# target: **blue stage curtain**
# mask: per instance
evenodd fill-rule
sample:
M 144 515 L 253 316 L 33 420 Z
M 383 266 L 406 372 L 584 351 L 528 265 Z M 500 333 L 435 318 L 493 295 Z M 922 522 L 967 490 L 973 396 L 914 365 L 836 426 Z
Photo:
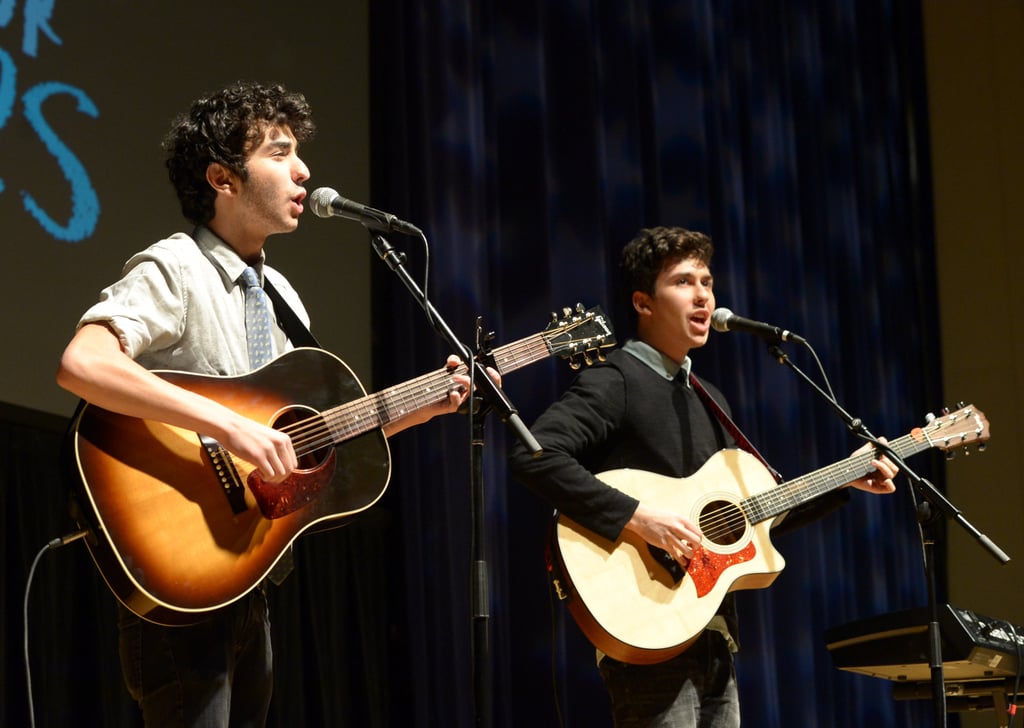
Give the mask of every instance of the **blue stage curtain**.
M 813 345 L 842 405 L 878 435 L 900 437 L 942 406 L 920 6 L 899 0 L 623 1 L 376 0 L 371 4 L 373 204 L 421 226 L 429 240 L 429 262 L 418 239 L 389 234 L 389 242 L 407 255 L 406 268 L 459 339 L 475 352 L 478 315 L 498 346 L 542 330 L 551 312 L 580 302 L 609 312 L 621 342 L 631 333 L 617 277 L 618 252 L 640 227 L 678 225 L 709 232 L 718 248 L 713 264 L 719 306 L 799 332 Z M 775 542 L 788 564 L 772 588 L 740 595 L 742 649 L 737 659 L 745 723 L 765 728 L 922 725 L 927 704 L 893 699 L 889 682 L 836 670 L 822 638 L 826 629 L 860 618 L 925 604 L 926 589 L 913 499 L 902 477 L 897 495 L 877 498 L 857 491 L 846 508 Z M 470 438 L 464 418 L 448 417 L 393 438 L 394 473 L 381 507 L 394 513 L 395 636 L 402 659 L 408 726 L 472 726 L 474 703 L 470 593 L 472 510 Z M 493 713 L 496 726 L 609 726 L 607 702 L 588 647 L 562 605 L 550 603 L 543 552 L 550 508 L 508 478 L 505 458 L 512 433 L 489 415 L 483 455 L 484 520 L 491 638 L 483 663 L 493 671 Z M 695 369 L 729 396 L 737 423 L 779 471 L 791 479 L 843 458 L 859 445 L 832 409 L 753 337 L 714 334 L 707 348 L 694 353 Z M 450 348 L 387 265 L 374 263 L 375 384 L 378 389 L 439 367 Z M 527 424 L 563 391 L 573 374 L 565 362 L 552 359 L 505 376 L 505 390 Z M 910 465 L 942 485 L 939 456 L 924 453 Z M 792 362 L 821 382 L 814 360 L 805 349 L 785 345 Z

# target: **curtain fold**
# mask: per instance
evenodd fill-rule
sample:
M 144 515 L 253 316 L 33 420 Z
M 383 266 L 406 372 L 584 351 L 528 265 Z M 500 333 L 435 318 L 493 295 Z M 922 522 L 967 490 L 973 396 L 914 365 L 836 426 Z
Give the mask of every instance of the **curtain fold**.
M 715 275 L 719 306 L 796 331 L 811 341 L 839 401 L 877 435 L 898 437 L 922 422 L 940 394 L 920 7 L 891 0 L 599 2 L 416 2 L 384 0 L 372 4 L 373 203 L 419 225 L 429 236 L 429 299 L 469 349 L 475 350 L 477 315 L 500 345 L 540 330 L 549 312 L 577 303 L 605 308 L 623 341 L 630 333 L 617 278 L 617 253 L 640 227 L 667 224 L 704 230 L 716 240 Z M 467 423 L 448 417 L 393 439 L 394 476 L 387 500 L 396 515 L 407 600 L 399 609 L 414 725 L 471 725 L 474 715 L 469 546 L 474 527 L 486 534 L 495 725 L 607 725 L 607 701 L 593 667 L 593 654 L 559 604 L 551 605 L 544 572 L 544 540 L 551 511 L 507 477 L 504 454 L 511 434 L 493 417 L 488 421 L 484 460 L 485 520 L 473 524 Z M 771 589 L 740 595 L 742 651 L 737 660 L 745 716 L 754 726 L 919 724 L 920 703 L 893 701 L 888 683 L 835 670 L 822 639 L 823 630 L 850 620 L 924 604 L 925 594 L 913 500 L 903 479 L 898 495 L 886 498 L 855 493 L 850 505 L 825 520 L 777 540 L 789 565 Z M 717 335 L 695 357 L 695 370 L 727 392 L 741 428 L 789 479 L 842 459 L 858 445 L 832 409 L 750 337 Z M 374 270 L 375 377 L 386 385 L 437 367 L 450 350 L 387 268 Z M 564 389 L 573 374 L 561 361 L 547 361 L 508 375 L 503 386 L 527 424 Z M 408 269 L 421 281 L 428 262 L 419 240 L 390 240 L 408 254 Z M 792 362 L 820 381 L 817 364 L 807 351 L 789 349 Z M 911 464 L 941 484 L 938 459 L 926 453 Z

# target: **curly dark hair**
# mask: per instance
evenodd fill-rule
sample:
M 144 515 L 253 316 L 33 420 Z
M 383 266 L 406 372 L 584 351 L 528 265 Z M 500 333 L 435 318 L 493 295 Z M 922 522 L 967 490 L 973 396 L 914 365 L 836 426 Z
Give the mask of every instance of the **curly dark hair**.
M 636 237 L 623 248 L 620 265 L 623 284 L 628 294 L 638 290 L 653 296 L 657 277 L 666 266 L 688 258 L 695 258 L 709 266 L 714 251 L 711 238 L 703 233 L 691 231 L 680 227 L 655 227 L 640 230 Z
M 310 107 L 303 94 L 287 91 L 283 86 L 241 81 L 196 99 L 188 111 L 175 119 L 162 144 L 170 179 L 177 193 L 183 214 L 193 224 L 207 224 L 214 215 L 215 192 L 206 180 L 207 169 L 211 163 L 220 163 L 244 180 L 248 177 L 246 161 L 254 146 L 261 141 L 267 128 L 280 125 L 289 127 L 299 143 L 309 140 L 316 134 Z

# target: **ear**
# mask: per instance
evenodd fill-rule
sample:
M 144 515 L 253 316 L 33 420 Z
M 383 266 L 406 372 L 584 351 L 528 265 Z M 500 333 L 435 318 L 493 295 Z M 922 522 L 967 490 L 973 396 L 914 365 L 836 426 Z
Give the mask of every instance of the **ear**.
M 230 194 L 237 192 L 237 176 L 230 170 L 221 163 L 216 162 L 210 164 L 207 169 L 206 176 L 207 181 L 216 192 Z
M 647 293 L 638 290 L 633 292 L 632 297 L 632 306 L 639 316 L 648 315 L 651 313 L 651 298 Z

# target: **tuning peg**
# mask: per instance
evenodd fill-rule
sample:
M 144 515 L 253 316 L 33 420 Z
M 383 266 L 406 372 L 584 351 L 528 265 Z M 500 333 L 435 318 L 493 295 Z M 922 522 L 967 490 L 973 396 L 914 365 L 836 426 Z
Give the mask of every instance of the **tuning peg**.
M 576 307 L 577 314 L 578 313 L 583 314 L 587 311 L 586 310 L 581 302 L 577 302 Z
M 956 455 L 956 451 L 954 450 L 948 450 L 946 453 L 946 459 L 947 461 L 951 461 L 955 459 Z
M 563 315 L 565 318 L 569 318 L 571 316 L 572 310 L 568 307 L 563 307 Z
M 987 442 L 981 442 L 977 447 L 978 452 L 985 452 L 987 449 Z
M 603 349 L 599 348 L 596 351 L 596 355 L 599 362 L 603 362 L 606 361 L 606 357 L 604 353 Z
M 593 364 L 593 360 L 590 355 L 589 351 L 585 350 L 582 354 L 583 359 L 585 364 L 589 367 Z
M 577 355 L 573 355 L 568 358 L 569 366 L 573 371 L 577 371 L 581 369 L 582 365 L 579 360 Z
M 927 425 L 932 423 L 936 418 L 934 414 L 930 412 L 925 415 L 924 420 L 926 424 Z

